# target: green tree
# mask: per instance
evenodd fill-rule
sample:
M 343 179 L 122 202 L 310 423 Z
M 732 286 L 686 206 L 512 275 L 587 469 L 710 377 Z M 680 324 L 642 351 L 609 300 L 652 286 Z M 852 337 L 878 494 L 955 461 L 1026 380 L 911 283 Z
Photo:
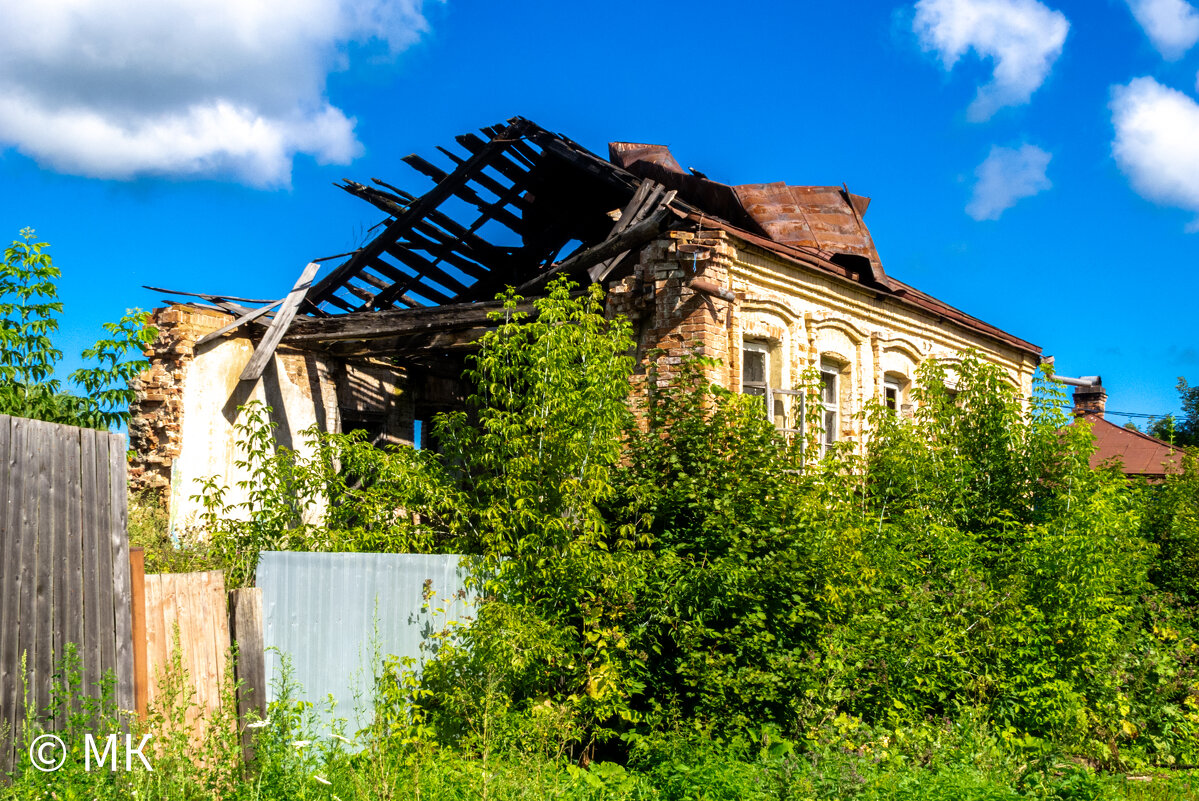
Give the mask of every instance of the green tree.
M 1199 687 L 1192 664 L 1198 653 L 1184 593 L 1196 577 L 1195 469 L 1155 491 L 1131 483 L 1115 469 L 1091 470 L 1092 439 L 1085 425 L 1066 426 L 1062 386 L 1041 375 L 1033 398 L 1023 398 L 1001 369 L 970 355 L 951 365 L 929 360 L 914 377 L 912 417 L 874 406 L 863 423 L 873 434 L 864 457 L 844 447 L 817 461 L 810 443 L 788 442 L 762 413 L 761 400 L 709 385 L 700 362 L 650 364 L 639 415 L 628 410 L 631 341 L 627 322 L 605 318 L 597 291 L 576 295 L 569 283 L 555 282 L 529 318 L 518 315 L 510 292 L 467 375 L 474 389 L 466 409 L 434 420 L 437 449 L 376 451 L 353 436 L 321 435 L 313 461 L 274 447 L 267 424 L 247 420 L 251 501 L 225 541 L 248 572 L 258 548 L 444 550 L 472 554 L 482 602 L 470 627 L 437 633 L 410 703 L 440 741 L 486 756 L 506 748 L 622 759 L 682 729 L 723 739 L 784 737 L 857 748 L 870 737 L 938 742 L 946 719 L 976 721 L 1027 747 L 1047 740 L 1093 759 L 1115 760 L 1129 747 L 1165 761 L 1199 758 Z M 329 498 L 323 526 L 303 523 L 309 498 Z
M 150 365 L 139 356 L 142 349 L 156 338 L 157 330 L 148 325 L 149 314 L 135 310 L 127 312 L 118 322 L 103 325 L 109 335 L 82 353 L 84 359 L 94 362 L 71 373 L 71 381 L 82 391 L 77 395 L 64 390 L 54 371 L 63 353 L 52 343 L 64 307 L 57 295 L 57 282 L 62 274 L 45 251 L 49 244 L 35 240 L 33 228 L 25 228 L 5 251 L 0 267 L 0 413 L 102 429 L 122 424 L 128 416 L 128 405 L 134 396 L 127 383 Z
M 1199 385 L 1191 386 L 1184 377 L 1179 377 L 1176 387 L 1179 393 L 1182 415 L 1178 418 L 1171 414 L 1153 422 L 1150 432 L 1153 436 L 1183 447 L 1199 447 Z

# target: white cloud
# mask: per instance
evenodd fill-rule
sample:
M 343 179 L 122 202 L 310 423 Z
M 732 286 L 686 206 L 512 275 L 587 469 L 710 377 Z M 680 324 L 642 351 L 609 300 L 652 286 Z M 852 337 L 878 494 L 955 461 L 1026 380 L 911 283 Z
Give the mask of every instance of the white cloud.
M 1144 197 L 1160 204 L 1178 207 L 1199 213 L 1199 104 L 1188 95 L 1160 84 L 1150 77 L 1140 77 L 1123 86 L 1114 86 L 1111 107 L 1115 138 L 1112 145 L 1112 153 L 1122 171 L 1127 175 L 1134 190 Z M 1199 233 L 1198 218 L 1186 230 Z
M 1027 103 L 1034 91 L 1042 85 L 1062 50 L 1070 25 L 1065 16 L 1035 0 L 921 0 L 917 4 L 913 28 L 924 48 L 939 55 L 945 68 L 949 70 L 970 50 L 994 61 L 992 81 L 980 88 L 968 111 L 971 121 L 985 121 L 1001 108 Z
M 1126 0 L 1135 18 L 1160 54 L 1167 60 L 1177 60 L 1199 41 L 1199 12 L 1185 0 Z
M 324 98 L 327 73 L 346 66 L 345 46 L 350 43 L 369 44 L 397 54 L 428 29 L 419 0 L 157 0 L 152 3 L 124 0 L 0 0 L 0 15 L 9 34 L 0 50 L 0 146 L 11 145 L 48 167 L 68 173 L 123 180 L 143 175 L 231 177 L 254 186 L 289 185 L 293 155 L 306 152 L 322 163 L 347 163 L 361 151 L 352 119 Z
M 995 220 L 1020 200 L 1051 188 L 1052 184 L 1046 176 L 1046 170 L 1051 158 L 1051 154 L 1033 145 L 1026 144 L 1017 149 L 994 146 L 986 160 L 976 169 L 975 174 L 977 179 L 972 197 L 965 210 L 975 220 Z

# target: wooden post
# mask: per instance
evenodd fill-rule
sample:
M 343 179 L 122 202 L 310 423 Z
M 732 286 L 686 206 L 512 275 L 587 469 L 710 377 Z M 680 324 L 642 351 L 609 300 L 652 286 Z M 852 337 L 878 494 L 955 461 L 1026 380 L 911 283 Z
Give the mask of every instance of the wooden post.
M 238 696 L 238 716 L 242 731 L 243 756 L 248 764 L 254 757 L 251 732 L 245 728 L 248 714 L 253 709 L 261 719 L 266 713 L 266 691 L 262 607 L 262 590 L 258 587 L 230 591 L 230 637 L 237 647 L 237 657 L 235 674 L 239 685 Z
M 131 588 L 131 605 L 135 708 L 140 719 L 145 720 L 147 716 L 149 686 L 148 682 L 144 555 L 144 549 L 140 547 L 131 547 L 129 553 Z

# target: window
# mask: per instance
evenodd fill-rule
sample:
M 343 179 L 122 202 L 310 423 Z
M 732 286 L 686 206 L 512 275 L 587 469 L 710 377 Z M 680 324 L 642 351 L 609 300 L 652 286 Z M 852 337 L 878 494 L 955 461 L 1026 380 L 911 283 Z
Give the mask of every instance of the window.
M 839 386 L 840 371 L 833 365 L 822 362 L 820 375 L 821 381 L 821 401 L 823 408 L 823 431 L 821 441 L 821 452 L 822 456 L 826 453 L 831 445 L 837 441 L 840 403 Z
M 767 416 L 779 430 L 785 433 L 795 433 L 795 429 L 788 427 L 789 410 L 797 410 L 799 392 L 782 388 L 782 365 L 777 353 L 777 348 L 767 343 L 746 340 L 742 345 L 741 393 L 762 397 L 763 408 Z
M 884 398 L 883 402 L 885 407 L 894 413 L 898 414 L 899 410 L 899 394 L 900 390 L 898 384 L 894 382 L 886 382 L 884 385 Z
M 743 394 L 759 395 L 765 398 L 769 386 L 768 382 L 769 370 L 769 350 L 763 343 L 745 342 L 742 351 L 742 390 Z

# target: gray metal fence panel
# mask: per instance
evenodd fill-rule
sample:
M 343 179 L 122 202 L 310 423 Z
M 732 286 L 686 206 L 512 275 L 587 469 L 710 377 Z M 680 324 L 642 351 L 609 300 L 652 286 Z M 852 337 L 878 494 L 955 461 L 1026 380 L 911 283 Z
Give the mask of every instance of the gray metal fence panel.
M 466 570 L 459 555 L 262 552 L 257 568 L 256 585 L 262 590 L 263 626 L 269 701 L 277 700 L 283 656 L 289 657 L 299 697 L 315 704 L 323 735 L 328 735 L 335 719 L 344 719 L 349 735 L 368 725 L 372 715 L 374 679 L 387 655 L 422 659 L 421 642 L 432 632 L 443 630 L 449 625 L 463 625 L 473 613 L 473 603 L 466 593 Z M 336 706 L 331 713 L 326 700 L 331 696 Z

